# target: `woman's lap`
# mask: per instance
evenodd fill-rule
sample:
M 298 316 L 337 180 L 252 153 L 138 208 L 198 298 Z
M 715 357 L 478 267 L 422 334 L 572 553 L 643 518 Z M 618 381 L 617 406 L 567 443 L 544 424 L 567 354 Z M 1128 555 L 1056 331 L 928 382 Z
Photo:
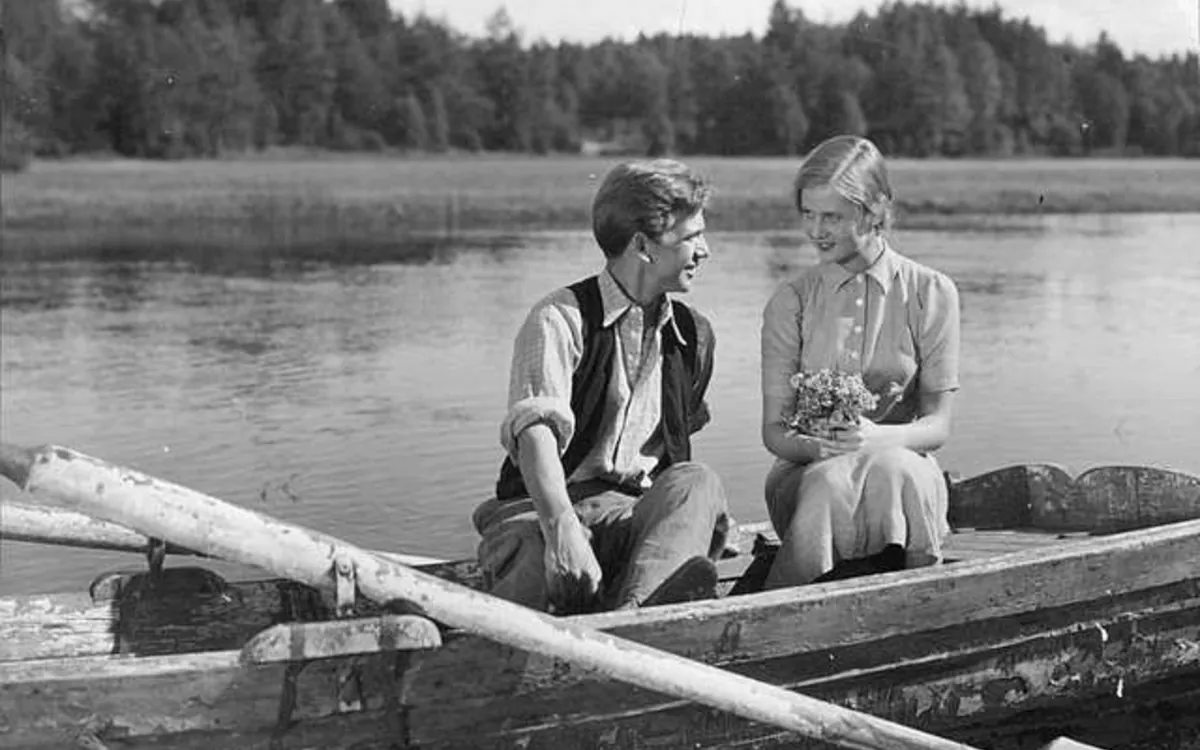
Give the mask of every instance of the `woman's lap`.
M 768 475 L 765 485 L 767 505 L 773 526 L 785 543 L 808 544 L 817 533 L 831 535 L 835 561 L 874 554 L 890 543 L 901 543 L 910 550 L 909 559 L 912 564 L 926 564 L 940 559 L 940 545 L 949 529 L 946 519 L 947 493 L 936 458 L 904 449 L 893 449 L 886 451 L 843 455 L 803 466 L 779 461 Z

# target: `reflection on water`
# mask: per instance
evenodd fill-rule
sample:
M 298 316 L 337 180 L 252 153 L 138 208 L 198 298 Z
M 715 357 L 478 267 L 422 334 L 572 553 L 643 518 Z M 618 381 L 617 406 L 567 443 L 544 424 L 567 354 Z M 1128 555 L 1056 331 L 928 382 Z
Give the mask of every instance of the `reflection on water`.
M 0 438 L 23 444 L 58 442 L 372 547 L 440 555 L 470 555 L 476 540 L 468 515 L 494 482 L 512 336 L 530 305 L 551 289 L 593 272 L 602 258 L 584 233 L 558 233 L 441 248 L 430 254 L 330 254 L 282 260 L 228 253 L 147 260 L 134 252 L 45 263 L 6 260 L 2 282 L 3 363 Z M 1100 463 L 1147 463 L 1200 473 L 1199 383 L 1200 257 L 1194 250 L 1200 215 L 1053 219 L 1019 232 L 907 231 L 899 234 L 899 249 L 954 276 L 962 293 L 964 337 L 963 385 L 953 441 L 942 453 L 943 465 L 964 475 L 1016 461 L 1054 461 L 1076 472 Z M 779 279 L 813 260 L 794 234 L 714 234 L 714 254 L 691 297 L 713 320 L 719 344 L 711 401 L 715 420 L 696 440 L 697 454 L 723 474 L 738 518 L 762 518 L 761 481 L 769 462 L 758 441 L 758 333 L 761 308 Z M 139 564 L 126 557 L 7 544 L 0 548 L 0 592 L 82 589 L 99 569 Z

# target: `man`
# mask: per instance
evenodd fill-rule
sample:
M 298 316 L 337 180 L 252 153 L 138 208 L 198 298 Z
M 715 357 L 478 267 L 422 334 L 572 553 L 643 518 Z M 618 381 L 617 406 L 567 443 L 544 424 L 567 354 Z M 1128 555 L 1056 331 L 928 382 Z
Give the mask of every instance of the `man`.
M 691 461 L 690 436 L 710 419 L 704 396 L 712 374 L 714 338 L 707 319 L 667 294 L 688 292 L 700 266 L 710 253 L 705 237 L 704 211 L 710 192 L 707 183 L 678 161 L 660 160 L 619 164 L 604 178 L 593 203 L 593 233 L 606 259 L 603 272 L 548 295 L 533 307 L 515 340 L 509 391 L 509 409 L 501 427 L 501 442 L 507 452 L 494 497 L 477 508 L 473 521 L 482 536 L 478 558 L 492 594 L 538 609 L 564 614 L 667 603 L 715 595 L 715 559 L 723 548 L 728 525 L 723 487 L 711 469 Z

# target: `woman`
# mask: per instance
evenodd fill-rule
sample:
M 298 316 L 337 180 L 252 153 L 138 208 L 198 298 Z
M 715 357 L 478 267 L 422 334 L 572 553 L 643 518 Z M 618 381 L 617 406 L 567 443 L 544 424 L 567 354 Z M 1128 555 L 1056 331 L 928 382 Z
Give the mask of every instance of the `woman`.
M 893 196 L 883 157 L 873 142 L 853 136 L 838 136 L 821 143 L 804 159 L 795 182 L 794 195 L 805 237 L 816 247 L 818 263 L 781 284 L 765 307 L 762 332 L 763 442 L 777 460 L 766 479 L 765 493 L 771 520 L 783 544 L 765 583 L 770 588 L 938 563 L 946 533 L 947 489 L 933 452 L 949 438 L 954 393 L 958 389 L 959 303 L 956 285 L 945 275 L 897 253 L 886 238 L 892 215 Z M 788 380 L 795 372 L 826 369 L 859 374 L 880 403 L 855 425 L 835 431 L 830 439 L 797 434 L 785 424 L 796 400 Z

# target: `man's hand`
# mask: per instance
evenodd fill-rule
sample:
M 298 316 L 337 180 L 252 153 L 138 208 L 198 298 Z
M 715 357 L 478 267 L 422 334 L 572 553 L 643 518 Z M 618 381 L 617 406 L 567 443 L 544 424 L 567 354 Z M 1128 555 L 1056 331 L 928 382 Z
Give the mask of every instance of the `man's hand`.
M 591 611 L 598 597 L 602 579 L 602 572 L 590 542 L 590 533 L 583 525 L 573 511 L 567 510 L 546 524 L 544 529 L 545 545 L 544 563 L 549 600 L 554 612 L 558 614 L 575 614 Z

